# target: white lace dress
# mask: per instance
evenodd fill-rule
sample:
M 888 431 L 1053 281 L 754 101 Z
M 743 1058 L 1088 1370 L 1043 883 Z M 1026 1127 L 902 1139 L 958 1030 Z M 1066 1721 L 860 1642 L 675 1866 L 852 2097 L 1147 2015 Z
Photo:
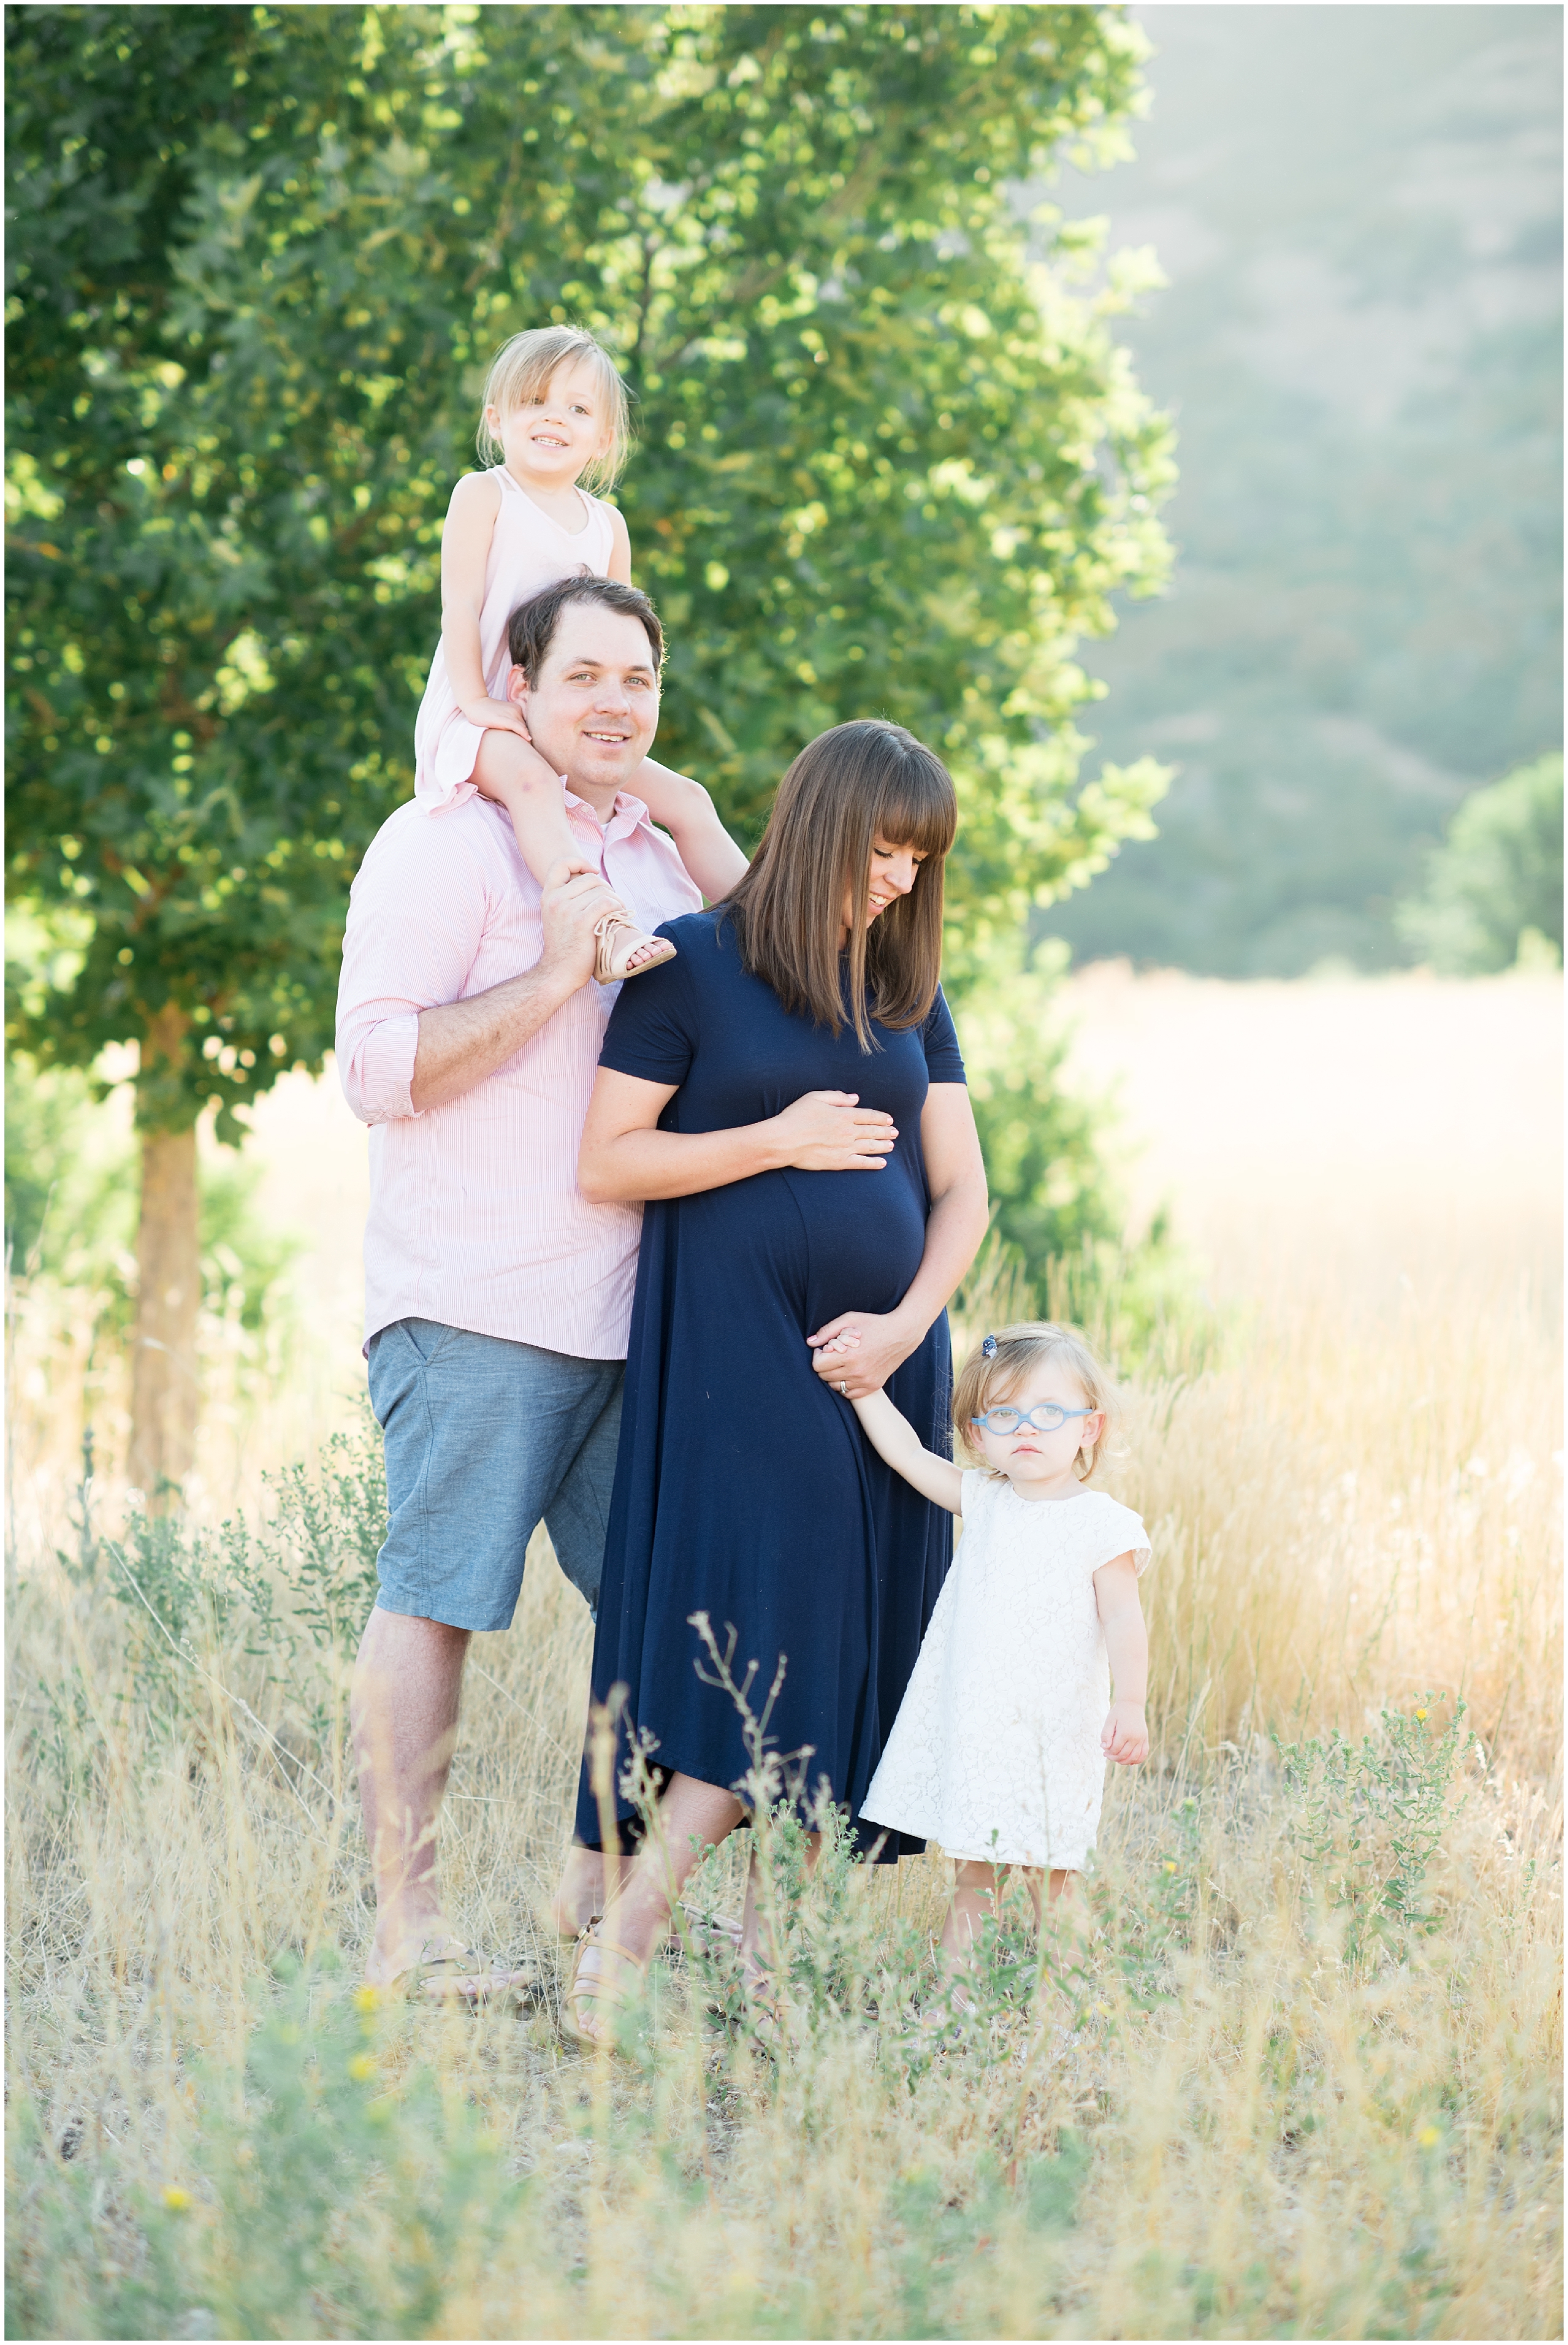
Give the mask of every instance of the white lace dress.
M 936 1841 L 954 1858 L 1080 1871 L 1096 1840 L 1106 1765 L 1099 1741 L 1110 1699 L 1109 1672 L 1093 1582 L 1096 1568 L 1129 1550 L 1140 1574 L 1149 1559 L 1148 1538 L 1138 1515 L 1093 1489 L 1061 1501 L 1021 1499 L 1006 1479 L 973 1469 L 962 1476 L 963 1537 L 861 1813 L 868 1821 Z

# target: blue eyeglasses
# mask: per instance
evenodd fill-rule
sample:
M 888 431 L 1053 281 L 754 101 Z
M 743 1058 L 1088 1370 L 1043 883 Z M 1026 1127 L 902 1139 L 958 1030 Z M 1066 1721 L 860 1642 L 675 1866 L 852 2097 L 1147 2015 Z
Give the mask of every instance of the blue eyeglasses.
M 999 1406 L 971 1420 L 973 1424 L 998 1436 L 1009 1436 L 1025 1428 L 1053 1434 L 1071 1418 L 1086 1416 L 1096 1412 L 1090 1408 L 1069 1410 L 1057 1404 L 1041 1404 L 1035 1410 L 1026 1411 L 1011 1406 Z

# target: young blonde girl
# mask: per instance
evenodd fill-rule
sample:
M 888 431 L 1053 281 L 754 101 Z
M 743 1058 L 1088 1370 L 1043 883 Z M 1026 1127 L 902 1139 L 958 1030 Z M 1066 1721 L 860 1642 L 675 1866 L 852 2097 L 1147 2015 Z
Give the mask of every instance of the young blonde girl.
M 867 1821 L 936 1841 L 957 1865 L 941 1943 L 946 1960 L 962 1960 L 996 1903 L 1007 1868 L 1021 1866 L 1038 1917 L 1046 1881 L 1054 1901 L 1085 1866 L 1098 1829 L 1107 1758 L 1129 1766 L 1147 1758 L 1147 1636 L 1136 1583 L 1150 1552 L 1141 1518 L 1089 1484 L 1117 1407 L 1110 1378 L 1076 1330 L 1030 1322 L 988 1335 L 960 1373 L 952 1406 L 957 1434 L 982 1464 L 967 1472 L 923 1447 L 914 1429 L 880 1391 L 853 1403 L 865 1433 L 885 1461 L 932 1501 L 964 1518 L 965 1533 L 861 1812 Z
M 627 452 L 628 412 L 625 389 L 612 359 L 592 336 L 574 327 L 552 327 L 515 334 L 497 354 L 486 381 L 478 445 L 490 465 L 458 481 L 441 537 L 442 630 L 416 723 L 416 798 L 435 811 L 478 792 L 506 807 L 527 867 L 541 886 L 552 869 L 597 871 L 572 830 L 561 781 L 532 746 L 519 707 L 509 695 L 508 619 L 518 605 L 567 577 L 593 574 L 631 582 L 631 548 L 621 513 L 590 491 L 612 485 Z M 712 901 L 724 898 L 746 868 L 746 858 L 721 826 L 707 791 L 691 780 L 646 759 L 633 779 L 652 817 L 669 832 L 693 879 Z M 617 916 L 602 935 L 598 975 L 602 982 L 635 975 L 672 956 L 675 949 Z M 607 686 L 606 723 L 614 723 L 613 685 Z

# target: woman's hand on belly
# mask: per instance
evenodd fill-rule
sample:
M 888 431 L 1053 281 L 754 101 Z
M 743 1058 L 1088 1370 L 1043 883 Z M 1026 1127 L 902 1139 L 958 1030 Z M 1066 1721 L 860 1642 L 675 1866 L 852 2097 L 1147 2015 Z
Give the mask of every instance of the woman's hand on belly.
M 817 1376 L 853 1400 L 881 1389 L 887 1380 L 922 1342 L 928 1329 L 902 1310 L 885 1315 L 854 1312 L 843 1314 L 806 1338 L 814 1352 L 814 1367 Z

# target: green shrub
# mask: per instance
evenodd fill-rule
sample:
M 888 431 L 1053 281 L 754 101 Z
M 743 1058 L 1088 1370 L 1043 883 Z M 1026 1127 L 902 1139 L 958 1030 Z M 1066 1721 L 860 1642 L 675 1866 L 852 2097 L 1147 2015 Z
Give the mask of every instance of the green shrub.
M 964 1283 L 955 1315 L 965 1321 L 1048 1315 L 1077 1324 L 1124 1368 L 1192 1368 L 1213 1348 L 1212 1315 L 1199 1295 L 1191 1268 L 1161 1213 L 1138 1237 L 1127 1234 L 1127 1202 L 1108 1157 L 1108 1111 L 1063 1081 L 1070 1034 L 1057 998 L 1067 962 L 1067 948 L 1048 939 L 1029 953 L 1017 946 L 993 955 L 983 978 L 963 995 L 956 1012 L 992 1205 L 992 1242 Z
M 296 1760 L 323 1754 L 341 1710 L 340 1664 L 350 1657 L 378 1594 L 375 1558 L 387 1529 L 387 1501 L 379 1434 L 368 1414 L 356 1432 L 330 1436 L 310 1468 L 300 1463 L 263 1479 L 271 1508 L 254 1528 L 238 1515 L 213 1532 L 177 1515 L 154 1517 L 133 1506 L 119 1538 L 99 1536 L 90 1510 L 91 1459 L 80 1487 L 76 1551 L 56 1550 L 62 1568 L 77 1588 L 118 1607 L 125 1624 L 114 1688 L 117 1708 L 133 1705 L 144 1733 L 166 1741 L 208 1717 L 215 1701 L 235 1704 L 254 1734 Z M 106 1721 L 96 1712 L 74 1661 L 54 1681 L 38 1681 L 47 1724 L 38 1734 L 37 1754 L 64 1807 L 102 1780 Z M 260 1710 L 291 1738 L 280 1744 Z
M 1423 1906 L 1426 1873 L 1451 1819 L 1452 1778 L 1472 1739 L 1462 1724 L 1466 1705 L 1458 1700 L 1441 1732 L 1431 1716 L 1442 1698 L 1429 1692 L 1406 1713 L 1384 1708 L 1379 1731 L 1354 1744 L 1339 1733 L 1290 1745 L 1275 1740 L 1293 1804 L 1292 1836 L 1308 1866 L 1314 1892 L 1346 1921 L 1345 1956 L 1351 1963 L 1366 1962 L 1381 1949 L 1398 1954 L 1406 1949 L 1411 1934 L 1435 1931 L 1439 1918 Z
M 13 2206 L 38 2254 L 13 2257 L 7 2273 L 8 2336 L 419 2337 L 432 2333 L 446 2297 L 481 2264 L 504 2224 L 517 2217 L 528 2186 L 509 2174 L 476 2113 L 422 2064 L 400 2076 L 397 2029 L 363 1993 L 352 1994 L 329 1960 L 309 1971 L 284 1957 L 262 1984 L 241 2075 L 197 2072 L 195 2138 L 159 2190 L 112 2172 L 109 2181 L 49 2161 L 29 2108 L 14 2122 Z
M 1396 908 L 1396 927 L 1410 950 L 1442 974 L 1468 975 L 1495 973 L 1519 963 L 1562 961 L 1563 937 L 1563 762 L 1560 753 L 1521 767 L 1465 800 L 1452 818 L 1445 841 L 1430 859 L 1423 892 Z

